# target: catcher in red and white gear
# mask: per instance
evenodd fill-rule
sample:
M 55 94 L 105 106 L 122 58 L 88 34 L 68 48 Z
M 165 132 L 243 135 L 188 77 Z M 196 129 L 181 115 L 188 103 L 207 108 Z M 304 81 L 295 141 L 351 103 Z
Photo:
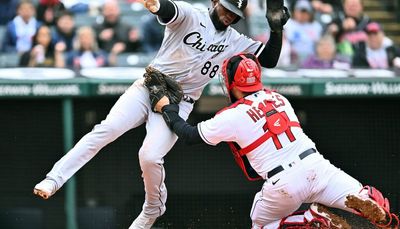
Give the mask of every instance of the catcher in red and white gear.
M 321 155 L 313 141 L 304 133 L 292 107 L 288 100 L 282 95 L 276 92 L 264 89 L 261 80 L 261 68 L 256 56 L 242 53 L 225 60 L 222 69 L 222 76 L 224 80 L 227 93 L 233 104 L 219 112 L 213 118 L 192 126 L 187 123 L 178 115 L 179 107 L 175 104 L 169 104 L 167 97 L 163 97 L 156 105 L 156 110 L 162 113 L 165 121 L 176 134 L 188 144 L 203 143 L 215 145 L 221 142 L 228 142 L 236 161 L 248 179 L 253 180 L 261 179 L 265 180 L 260 192 L 256 193 L 250 214 L 253 228 L 351 228 L 346 222 L 327 210 L 323 205 L 349 211 L 366 218 L 378 227 L 387 228 L 398 228 L 399 222 L 398 217 L 390 212 L 389 201 L 375 188 L 371 186 L 363 186 L 355 179 L 333 165 Z M 313 203 L 307 211 L 295 212 L 303 203 Z

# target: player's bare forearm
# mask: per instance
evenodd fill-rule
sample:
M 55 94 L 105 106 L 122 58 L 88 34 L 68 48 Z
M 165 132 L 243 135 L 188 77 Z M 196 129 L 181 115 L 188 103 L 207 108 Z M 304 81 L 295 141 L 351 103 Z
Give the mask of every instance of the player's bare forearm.
M 158 12 L 160 8 L 160 4 L 159 0 L 145 0 L 144 2 L 144 6 L 152 13 L 156 13 Z
M 170 21 L 174 16 L 176 14 L 176 10 L 172 2 L 168 0 L 145 0 L 144 2 L 144 6 L 152 13 L 159 16 L 164 23 L 166 23 Z
M 167 96 L 163 96 L 157 103 L 155 106 L 155 110 L 160 113 L 162 113 L 162 108 L 167 105 L 170 104 L 169 100 Z

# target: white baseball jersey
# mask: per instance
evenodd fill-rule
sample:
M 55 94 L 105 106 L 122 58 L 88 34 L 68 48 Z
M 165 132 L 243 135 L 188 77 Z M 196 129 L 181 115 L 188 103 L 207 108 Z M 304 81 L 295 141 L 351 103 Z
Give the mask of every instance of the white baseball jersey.
M 209 16 L 209 12 L 192 7 L 189 3 L 180 1 L 171 1 L 174 5 L 176 9 L 176 13 L 172 20 L 167 23 L 163 23 L 159 18 L 160 23 L 166 25 L 166 29 L 164 39 L 160 49 L 157 55 L 151 64 L 154 67 L 174 78 L 181 84 L 185 93 L 196 100 L 199 98 L 203 89 L 209 81 L 219 73 L 223 60 L 241 52 L 254 53 L 257 57 L 264 48 L 263 42 L 255 41 L 239 33 L 235 30 L 229 27 L 224 31 L 217 31 L 214 26 Z
M 244 98 L 252 103 L 251 105 L 241 104 L 233 108 L 223 111 L 210 120 L 204 121 L 198 124 L 198 128 L 200 135 L 205 142 L 211 145 L 215 145 L 221 142 L 236 142 L 242 148 L 244 148 L 252 143 L 265 134 L 264 127 L 266 123 L 266 119 L 263 113 L 258 107 L 261 102 L 263 104 L 266 99 L 274 101 L 273 105 L 278 112 L 285 112 L 290 121 L 299 122 L 292 107 L 287 99 L 283 96 L 277 93 L 273 92 L 268 93 L 262 90 Z M 269 139 L 263 143 L 246 155 L 251 165 L 261 177 L 266 178 L 267 172 L 280 165 L 285 161 L 292 159 L 295 160 L 299 154 L 310 148 L 315 148 L 315 144 L 305 135 L 301 128 L 297 127 L 290 127 L 295 140 L 291 142 L 285 132 L 278 135 L 277 136 L 282 148 L 278 149 L 272 138 Z

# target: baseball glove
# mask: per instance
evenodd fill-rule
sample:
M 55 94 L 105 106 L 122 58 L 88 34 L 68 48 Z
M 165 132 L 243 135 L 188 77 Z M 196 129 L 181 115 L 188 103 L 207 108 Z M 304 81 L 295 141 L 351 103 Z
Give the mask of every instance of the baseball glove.
M 284 26 L 290 17 L 290 14 L 288 8 L 284 6 L 284 0 L 266 0 L 267 4 L 266 11 L 266 17 L 268 21 L 269 26 L 271 30 L 271 31 L 278 32 L 282 31 Z
M 144 75 L 145 80 L 144 81 L 144 85 L 148 88 L 151 105 L 152 110 L 156 112 L 155 107 L 158 102 L 163 96 L 167 96 L 171 104 L 179 104 L 183 97 L 183 91 L 181 85 L 177 81 L 156 69 L 149 66 L 145 68 L 146 72 Z

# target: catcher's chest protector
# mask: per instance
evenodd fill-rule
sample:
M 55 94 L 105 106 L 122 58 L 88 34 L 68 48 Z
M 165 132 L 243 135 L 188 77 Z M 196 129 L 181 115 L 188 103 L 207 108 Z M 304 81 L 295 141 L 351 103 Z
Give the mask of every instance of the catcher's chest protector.
M 247 158 L 246 154 L 257 148 L 259 146 L 266 141 L 271 138 L 273 139 L 274 143 L 279 141 L 274 140 L 279 138 L 276 136 L 284 132 L 288 133 L 289 140 L 294 141 L 295 139 L 291 133 L 289 129 L 292 126 L 300 127 L 300 124 L 297 122 L 291 122 L 287 116 L 285 112 L 279 112 L 275 109 L 270 101 L 266 101 L 264 104 L 260 103 L 258 107 L 264 114 L 266 119 L 266 124 L 264 125 L 264 129 L 265 133 L 260 137 L 250 144 L 244 148 L 240 148 L 240 146 L 234 142 L 227 142 L 234 156 L 236 162 L 242 170 L 247 178 L 252 181 L 263 179 L 251 166 Z M 231 106 L 220 111 L 219 113 L 226 109 L 233 108 L 241 104 L 251 106 L 252 102 L 244 99 L 239 100 Z M 275 144 L 278 150 L 283 147 L 279 144 Z

